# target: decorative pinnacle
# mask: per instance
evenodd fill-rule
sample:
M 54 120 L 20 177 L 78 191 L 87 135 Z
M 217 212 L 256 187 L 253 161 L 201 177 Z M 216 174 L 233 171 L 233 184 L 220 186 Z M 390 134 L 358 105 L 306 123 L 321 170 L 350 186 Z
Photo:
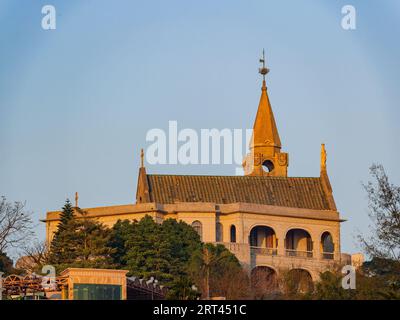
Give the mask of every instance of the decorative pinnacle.
M 265 75 L 269 73 L 270 70 L 269 69 L 265 67 L 265 52 L 263 48 L 262 54 L 262 58 L 258 60 L 260 61 L 259 62 L 263 65 L 261 66 L 263 67 L 259 68 L 259 73 L 262 74 L 263 78 L 263 82 L 265 82 Z
M 78 207 L 78 203 L 79 197 L 78 192 L 75 192 L 75 207 L 79 208 Z
M 144 151 L 142 147 L 140 156 L 141 158 L 141 168 L 145 167 L 144 166 Z
M 323 142 L 321 145 L 321 154 L 320 165 L 321 171 L 326 170 L 327 153 L 325 148 L 325 144 Z

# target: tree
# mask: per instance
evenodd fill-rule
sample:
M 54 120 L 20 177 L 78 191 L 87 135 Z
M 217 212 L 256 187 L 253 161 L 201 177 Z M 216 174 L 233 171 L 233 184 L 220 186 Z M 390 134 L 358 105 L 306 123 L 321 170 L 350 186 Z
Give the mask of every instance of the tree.
M 111 231 L 99 222 L 88 218 L 76 218 L 72 208 L 68 200 L 67 200 L 61 215 L 62 218 L 50 246 L 50 251 L 47 263 L 55 266 L 59 272 L 66 268 L 71 267 L 100 268 L 113 268 L 112 254 L 116 251 L 108 245 L 110 241 Z
M 363 290 L 367 292 L 366 296 L 371 296 L 370 292 L 372 291 L 376 294 L 372 295 L 374 299 L 378 299 L 382 298 L 387 299 L 400 299 L 400 261 L 378 258 L 376 257 L 371 260 L 364 263 L 361 269 L 362 274 L 366 280 L 362 283 L 366 286 L 373 287 L 373 289 Z
M 194 300 L 200 298 L 201 294 L 194 285 L 194 283 L 189 277 L 185 276 L 180 276 L 173 280 L 174 281 L 170 284 L 170 288 L 168 291 L 167 295 L 167 299 L 178 300 Z
M 270 300 L 275 299 L 281 294 L 279 288 L 279 280 L 278 276 L 274 270 L 268 267 L 259 266 L 253 269 L 251 273 L 251 289 L 253 298 L 259 300 Z
M 23 247 L 23 256 L 18 259 L 16 264 L 16 268 L 26 271 L 30 273 L 35 272 L 40 272 L 43 265 L 45 265 L 49 258 L 49 247 L 46 241 L 37 241 L 37 240 Z
M 73 266 L 87 268 L 114 268 L 114 265 L 112 261 L 112 255 L 115 250 L 108 245 L 111 235 L 111 231 L 102 224 L 91 219 L 83 219 L 77 222 L 76 237 L 74 241 L 76 248 L 75 254 L 76 256 Z
M 60 222 L 57 227 L 57 231 L 55 233 L 50 245 L 50 251 L 48 259 L 48 263 L 56 265 L 67 264 L 72 264 L 76 259 L 76 251 L 77 249 L 74 243 L 77 237 L 77 231 L 78 225 L 71 205 L 69 199 L 67 199 L 61 213 L 60 218 Z
M 364 184 L 364 187 L 367 193 L 369 202 L 369 216 L 374 225 L 371 228 L 372 237 L 367 238 L 359 234 L 359 239 L 367 254 L 372 257 L 400 261 L 400 187 L 391 183 L 382 165 L 371 165 L 370 172 L 375 181 Z
M 328 271 L 321 273 L 319 281 L 315 285 L 315 289 L 313 297 L 318 300 L 345 300 L 354 299 L 356 294 L 355 290 L 347 290 L 343 289 L 341 283 L 343 276 L 338 270 L 333 272 Z
M 31 238 L 33 234 L 32 230 L 33 224 L 31 217 L 31 213 L 29 213 L 24 210 L 25 204 L 21 202 L 17 202 L 11 203 L 7 202 L 5 197 L 1 197 L 0 204 L 0 252 L 5 252 L 9 248 L 19 248 L 21 244 L 26 243 Z
M 150 216 L 146 216 L 139 222 L 134 222 L 134 230 L 126 244 L 126 257 L 127 267 L 131 272 L 140 277 L 148 279 L 152 277 L 156 278 L 159 282 L 167 283 L 171 281 L 173 277 L 170 271 L 170 266 L 169 259 L 171 259 L 169 248 L 169 244 L 165 241 L 161 235 L 161 225 L 157 224 Z
M 66 199 L 66 202 L 64 206 L 60 215 L 60 223 L 58 226 L 58 230 L 62 230 L 66 228 L 68 225 L 70 221 L 74 219 L 74 210 L 71 203 L 69 199 Z
M 201 249 L 194 252 L 189 264 L 189 273 L 199 287 L 202 294 L 205 299 L 208 299 L 212 296 L 224 296 L 227 298 L 232 298 L 230 295 L 238 289 L 232 287 L 234 285 L 240 284 L 243 290 L 243 278 L 237 279 L 241 281 L 236 282 L 228 278 L 234 275 L 244 274 L 239 262 L 236 257 L 224 246 L 219 244 L 215 245 L 208 243 L 203 245 Z M 245 292 L 240 292 L 244 295 Z
M 109 246 L 115 249 L 113 256 L 113 262 L 120 268 L 125 268 L 129 270 L 131 274 L 141 278 L 149 279 L 150 277 L 154 277 L 162 284 L 169 288 L 168 298 L 175 299 L 193 299 L 199 295 L 192 287 L 194 283 L 190 278 L 188 274 L 188 263 L 193 253 L 201 248 L 201 244 L 200 237 L 191 226 L 181 221 L 179 222 L 174 219 L 167 219 L 161 224 L 156 223 L 150 216 L 145 216 L 142 220 L 131 222 L 127 220 L 117 222 L 112 229 L 112 234 Z
M 5 253 L 1 252 L 0 253 L 0 272 L 2 272 L 6 274 L 7 275 L 14 273 L 13 262 Z M 0 293 L 1 295 L 1 291 Z
M 382 165 L 373 164 L 370 169 L 373 180 L 363 185 L 368 195 L 369 216 L 374 225 L 370 227 L 372 235 L 367 238 L 360 234 L 358 237 L 365 252 L 371 257 L 371 261 L 364 263 L 363 268 L 363 273 L 369 286 L 376 281 L 377 283 L 375 290 L 379 296 L 383 296 L 391 299 L 400 299 L 400 187 L 391 183 Z
M 135 231 L 135 227 L 138 223 L 132 223 L 128 220 L 118 220 L 116 224 L 112 227 L 111 233 L 110 240 L 108 244 L 111 247 L 115 250 L 112 255 L 113 263 L 117 266 L 121 268 L 125 267 L 127 265 L 126 254 L 126 246 L 127 242 Z
M 187 276 L 187 264 L 193 252 L 202 246 L 199 236 L 192 227 L 183 222 L 178 222 L 173 219 L 167 219 L 161 224 L 156 223 L 150 216 L 146 216 L 138 222 L 134 221 L 129 227 L 129 222 L 120 222 L 115 226 L 114 230 L 116 237 L 113 241 L 113 246 L 117 245 L 117 261 L 125 263 L 127 268 L 136 276 L 147 278 L 154 277 L 165 285 L 169 286 L 176 282 L 176 278 Z M 124 249 L 122 249 L 122 243 L 124 243 Z M 125 255 L 122 254 L 125 249 Z
M 148 279 L 152 276 L 169 289 L 167 299 L 195 299 L 202 293 L 209 292 L 213 294 L 233 298 L 244 297 L 248 292 L 248 279 L 246 274 L 242 269 L 237 258 L 222 245 L 214 246 L 210 244 L 203 245 L 197 232 L 189 225 L 184 222 L 173 219 L 167 219 L 161 224 L 155 222 L 152 217 L 146 216 L 139 221 L 119 221 L 114 225 L 109 246 L 115 249 L 113 256 L 114 262 L 118 267 L 128 269 L 130 274 L 138 277 Z M 199 290 L 194 289 L 193 284 L 196 284 Z M 208 281 L 202 281 L 205 275 Z

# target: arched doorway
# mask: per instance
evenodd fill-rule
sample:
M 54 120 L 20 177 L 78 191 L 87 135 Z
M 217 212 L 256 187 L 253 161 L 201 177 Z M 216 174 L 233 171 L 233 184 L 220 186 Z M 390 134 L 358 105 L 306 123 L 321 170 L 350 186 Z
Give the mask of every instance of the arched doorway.
M 287 232 L 285 242 L 286 255 L 288 256 L 309 257 L 309 258 L 313 257 L 313 244 L 312 239 L 310 235 L 306 230 L 302 229 L 292 229 Z
M 323 259 L 334 259 L 334 245 L 332 235 L 328 232 L 324 232 L 321 236 L 321 241 L 320 246 L 322 254 L 321 255 Z
M 270 267 L 266 266 L 256 266 L 251 272 L 251 286 L 254 299 L 273 299 L 276 295 L 280 293 L 278 279 L 276 271 Z
M 314 286 L 311 274 L 305 269 L 296 268 L 290 270 L 285 277 L 285 291 L 290 294 L 306 293 L 314 291 Z
M 277 240 L 275 232 L 271 227 L 265 226 L 256 226 L 252 228 L 250 233 L 249 240 L 251 251 L 262 254 L 277 255 Z

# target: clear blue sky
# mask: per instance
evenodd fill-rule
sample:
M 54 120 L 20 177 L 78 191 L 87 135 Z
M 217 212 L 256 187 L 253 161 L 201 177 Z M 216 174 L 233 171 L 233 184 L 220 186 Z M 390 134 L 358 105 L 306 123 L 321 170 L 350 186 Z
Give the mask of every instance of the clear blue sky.
M 358 251 L 353 237 L 357 230 L 368 231 L 367 202 L 360 182 L 369 179 L 368 167 L 374 162 L 382 163 L 395 183 L 400 184 L 399 148 L 400 92 L 400 2 L 396 0 L 298 1 L 160 1 L 50 0 L 46 1 L 0 0 L 0 194 L 11 200 L 26 201 L 38 224 L 39 237 L 44 238 L 44 227 L 38 220 L 45 217 L 46 211 L 60 208 L 68 196 L 72 199 L 75 191 L 80 191 L 80 207 L 134 203 L 140 148 L 146 146 L 145 137 L 148 129 L 168 127 L 168 120 L 177 120 L 180 128 L 250 128 L 254 120 L 260 93 L 260 78 L 257 72 L 260 50 L 265 47 L 267 54 L 269 92 L 284 150 L 290 154 L 289 176 L 319 176 L 320 143 L 325 141 L 328 154 L 328 170 L 338 208 L 343 218 L 348 219 L 342 226 L 342 251 Z M 150 173 L 235 175 L 235 166 L 146 166 Z M 41 7 L 51 3 L 57 8 L 57 30 L 44 32 L 41 27 Z M 344 4 L 353 4 L 357 11 L 357 31 L 346 31 L 341 28 L 341 9 Z

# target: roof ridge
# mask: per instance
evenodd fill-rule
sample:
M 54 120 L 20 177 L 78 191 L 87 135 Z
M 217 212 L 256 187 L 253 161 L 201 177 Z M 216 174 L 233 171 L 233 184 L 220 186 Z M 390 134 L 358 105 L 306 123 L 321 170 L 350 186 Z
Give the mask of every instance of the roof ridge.
M 292 176 L 288 177 L 278 176 L 251 176 L 223 175 L 214 175 L 188 174 L 190 175 L 184 174 L 147 174 L 147 176 L 162 176 L 166 177 L 170 176 L 183 177 L 217 177 L 230 178 L 234 178 L 259 179 L 284 179 L 282 180 L 291 179 L 316 179 L 320 180 L 319 176 L 314 177 L 304 176 Z

